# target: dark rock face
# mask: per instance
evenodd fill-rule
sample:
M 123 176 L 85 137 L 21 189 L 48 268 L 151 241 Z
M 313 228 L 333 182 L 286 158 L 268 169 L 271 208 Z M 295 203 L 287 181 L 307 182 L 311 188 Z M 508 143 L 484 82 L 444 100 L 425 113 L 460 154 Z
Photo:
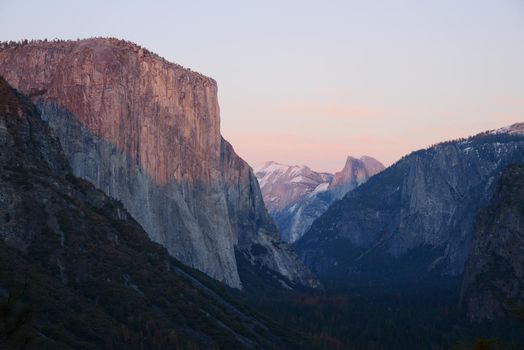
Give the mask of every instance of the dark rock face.
M 469 139 L 443 143 L 427 149 L 414 152 L 369 180 L 332 205 L 325 214 L 315 221 L 303 238 L 296 243 L 296 247 L 308 266 L 322 278 L 344 284 L 374 275 L 378 280 L 386 274 L 377 272 L 388 270 L 389 278 L 401 279 L 411 273 L 414 277 L 423 276 L 416 266 L 423 266 L 423 271 L 449 276 L 461 276 L 468 255 L 473 229 L 473 219 L 478 210 L 488 203 L 500 174 L 508 164 L 524 164 L 524 136 L 521 131 L 522 125 L 518 124 L 504 129 L 478 135 Z M 413 255 L 418 257 L 416 262 L 400 258 Z M 404 264 L 395 268 L 396 262 Z
M 48 126 L 40 119 L 36 108 L 29 99 L 19 94 L 0 77 L 0 301 L 2 308 L 0 338 L 0 348 L 99 349 L 250 348 L 283 348 L 290 344 L 276 335 L 273 328 L 255 317 L 219 287 L 219 283 L 184 265 L 169 255 L 165 248 L 151 241 L 146 233 L 121 205 L 88 182 L 72 176 L 59 143 Z M 6 315 L 6 307 L 24 317 L 12 322 Z M 22 300 L 11 307 L 13 298 Z
M 511 166 L 505 170 L 498 182 L 497 188 L 488 206 L 480 210 L 477 216 L 475 224 L 475 232 L 472 240 L 470 252 L 464 274 L 462 303 L 471 319 L 478 320 L 493 319 L 498 317 L 505 316 L 510 312 L 524 307 L 524 166 Z
M 318 173 L 305 166 L 289 166 L 272 162 L 268 162 L 254 171 L 259 181 L 264 200 L 281 233 L 282 239 L 289 242 L 293 242 L 299 239 L 309 228 L 315 219 L 325 212 L 331 203 L 335 200 L 341 198 L 348 192 L 364 182 L 370 177 L 383 170 L 384 166 L 372 157 L 364 156 L 358 159 L 348 156 L 344 169 L 334 175 L 327 173 Z
M 152 239 L 165 246 L 174 257 L 237 289 L 241 287 L 234 250 L 249 252 L 252 244 L 268 245 L 268 254 L 262 257 L 251 257 L 252 261 L 260 261 L 293 281 L 308 284 L 311 278 L 290 248 L 277 249 L 279 234 L 265 208 L 258 184 L 249 165 L 237 156 L 231 146 L 220 136 L 216 81 L 171 63 L 133 44 L 114 39 L 91 39 L 71 42 L 39 42 L 22 45 L 3 45 L 0 49 L 0 72 L 14 87 L 30 95 L 57 136 L 75 175 L 87 179 L 110 196 L 120 200 L 133 217 L 141 224 Z

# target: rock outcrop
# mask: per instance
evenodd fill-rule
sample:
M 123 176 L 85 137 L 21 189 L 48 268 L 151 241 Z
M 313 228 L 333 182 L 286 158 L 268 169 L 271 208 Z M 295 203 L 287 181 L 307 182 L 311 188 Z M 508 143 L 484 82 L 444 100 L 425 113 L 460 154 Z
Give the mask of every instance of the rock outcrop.
M 488 206 L 480 210 L 476 217 L 474 234 L 464 276 L 462 303 L 469 317 L 477 321 L 507 316 L 524 308 L 524 166 L 509 166 L 504 172 L 498 182 L 497 188 Z
M 369 283 L 376 279 L 377 283 L 386 279 L 403 280 L 408 284 L 430 272 L 440 276 L 461 276 L 469 252 L 475 214 L 488 203 L 503 169 L 510 164 L 524 164 L 524 136 L 521 123 L 510 127 L 477 135 L 468 139 L 446 142 L 427 149 L 414 152 L 370 179 L 335 203 L 319 218 L 314 222 L 311 228 L 295 246 L 309 267 L 326 281 L 343 284 L 354 283 Z
M 237 289 L 241 287 L 235 256 L 235 249 L 248 252 L 253 244 L 268 245 L 268 255 L 263 257 L 264 263 L 291 280 L 307 284 L 311 277 L 289 249 L 278 249 L 279 234 L 265 208 L 256 179 L 248 164 L 238 157 L 231 146 L 221 136 L 216 84 L 214 80 L 171 63 L 134 44 L 114 39 L 89 39 L 80 41 L 34 42 L 19 44 L 2 44 L 0 48 L 0 72 L 10 84 L 31 97 L 59 139 L 75 175 L 88 180 L 112 197 L 119 199 L 154 241 L 164 245 L 174 257 Z M 262 257 L 251 257 L 258 262 Z
M 289 242 L 294 242 L 303 236 L 315 219 L 325 212 L 329 206 L 337 199 L 341 198 L 348 192 L 364 182 L 370 177 L 383 170 L 384 166 L 372 157 L 364 156 L 358 159 L 348 156 L 344 169 L 335 174 L 315 172 L 306 166 L 289 166 L 269 161 L 259 168 L 255 169 L 255 173 L 259 181 L 263 197 L 270 214 L 274 219 L 281 233 L 282 239 Z
M 350 156 L 348 156 L 344 168 L 339 172 L 335 173 L 328 189 L 333 192 L 337 198 L 341 198 L 352 189 L 365 182 L 372 176 L 384 170 L 384 165 L 374 158 L 367 156 L 363 156 L 358 159 Z
M 169 255 L 165 248 L 151 241 L 145 232 L 118 201 L 111 199 L 88 182 L 72 175 L 59 143 L 28 98 L 16 92 L 0 76 L 0 349 L 143 349 L 288 348 L 303 347 L 281 337 L 282 329 L 258 317 L 225 291 L 222 285 L 201 273 L 184 265 Z

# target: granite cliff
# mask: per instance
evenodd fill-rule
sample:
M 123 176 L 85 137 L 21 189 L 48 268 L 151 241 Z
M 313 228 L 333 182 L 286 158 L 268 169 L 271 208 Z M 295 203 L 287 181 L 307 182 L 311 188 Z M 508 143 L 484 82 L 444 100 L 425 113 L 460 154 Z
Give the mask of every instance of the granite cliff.
M 511 164 L 524 164 L 524 139 L 523 124 L 516 124 L 509 127 L 477 135 L 466 139 L 446 142 L 411 153 L 332 204 L 326 212 L 314 222 L 310 229 L 295 245 L 308 266 L 329 284 L 343 285 L 404 284 L 408 286 L 427 277 L 447 276 L 456 280 L 462 275 L 472 239 L 474 217 L 479 209 L 486 206 L 492 195 L 503 169 Z
M 88 182 L 72 175 L 59 143 L 46 123 L 41 120 L 38 111 L 28 98 L 15 91 L 0 76 L 0 349 L 151 349 L 282 348 L 293 347 L 293 340 L 282 337 L 282 328 L 258 316 L 225 290 L 223 285 L 201 273 L 184 265 L 169 255 L 166 249 L 148 238 L 147 234 L 118 201 L 111 199 Z
M 249 165 L 236 155 L 232 147 L 221 137 L 216 81 L 170 62 L 134 44 L 116 39 L 97 38 L 77 41 L 34 42 L 19 44 L 2 44 L 0 48 L 0 72 L 10 84 L 31 97 L 58 138 L 74 174 L 91 182 L 110 196 L 121 201 L 130 214 L 138 221 L 153 240 L 165 246 L 174 257 L 233 287 L 241 288 L 235 255 L 235 249 L 248 256 L 250 262 L 262 264 L 295 282 L 308 285 L 313 280 L 291 249 L 280 244 L 278 231 L 267 212 L 255 177 Z M 265 246 L 265 254 L 251 255 L 253 245 Z
M 509 166 L 504 172 L 498 182 L 496 190 L 487 207 L 480 210 L 476 217 L 474 233 L 464 275 L 462 303 L 470 318 L 476 320 L 494 319 L 500 317 L 506 316 L 524 307 L 524 166 Z
M 357 159 L 348 155 L 344 168 L 339 172 L 335 173 L 328 189 L 334 193 L 337 199 L 341 198 L 350 191 L 368 180 L 372 176 L 384 170 L 384 165 L 374 158 L 367 156 L 363 156 Z
M 315 172 L 306 166 L 289 166 L 269 161 L 254 171 L 259 181 L 263 197 L 270 214 L 274 219 L 281 233 L 282 239 L 289 242 L 294 242 L 303 236 L 315 219 L 325 212 L 331 203 L 342 197 L 348 192 L 364 182 L 370 177 L 383 170 L 384 166 L 372 157 L 364 156 L 359 159 L 349 156 L 343 169 L 335 174 Z

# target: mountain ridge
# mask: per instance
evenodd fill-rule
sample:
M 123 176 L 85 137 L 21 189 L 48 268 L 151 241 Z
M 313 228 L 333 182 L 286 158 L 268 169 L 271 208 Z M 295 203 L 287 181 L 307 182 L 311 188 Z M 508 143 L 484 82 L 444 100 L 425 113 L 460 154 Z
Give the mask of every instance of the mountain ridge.
M 304 165 L 300 166 L 290 166 L 272 161 L 266 162 L 254 170 L 259 182 L 264 200 L 269 211 L 280 230 L 283 239 L 292 243 L 301 237 L 310 226 L 312 222 L 326 210 L 333 201 L 340 198 L 348 192 L 365 181 L 371 176 L 383 170 L 384 166 L 374 158 L 367 156 L 356 158 L 348 156 L 342 170 L 334 174 L 317 172 Z
M 314 222 L 309 230 L 295 245 L 309 267 L 335 284 L 347 284 L 349 280 L 362 281 L 368 277 L 373 281 L 380 283 L 380 265 L 373 266 L 373 259 L 383 259 L 382 263 L 400 270 L 391 272 L 391 276 L 408 276 L 408 265 L 394 265 L 402 256 L 420 249 L 428 250 L 418 257 L 420 265 L 437 277 L 442 275 L 457 276 L 462 274 L 472 233 L 473 217 L 477 210 L 489 200 L 495 184 L 505 165 L 524 162 L 524 135 L 511 132 L 522 127 L 519 123 L 509 128 L 509 133 L 480 133 L 471 137 L 444 142 L 410 153 L 345 196 Z M 409 278 L 424 277 L 419 272 Z

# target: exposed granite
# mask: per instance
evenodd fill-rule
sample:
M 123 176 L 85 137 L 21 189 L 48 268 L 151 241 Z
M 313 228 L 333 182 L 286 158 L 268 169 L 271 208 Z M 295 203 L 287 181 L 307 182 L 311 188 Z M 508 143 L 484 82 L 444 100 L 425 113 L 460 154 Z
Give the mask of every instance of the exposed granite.
M 511 166 L 505 170 L 498 182 L 497 188 L 488 206 L 480 210 L 476 217 L 475 230 L 464 275 L 462 303 L 470 319 L 479 320 L 492 319 L 505 316 L 520 309 L 524 308 L 524 166 Z
M 339 172 L 335 173 L 328 189 L 333 192 L 337 198 L 341 198 L 351 190 L 355 188 L 359 185 L 365 182 L 372 176 L 384 170 L 384 165 L 374 158 L 367 156 L 363 156 L 357 159 L 348 155 L 344 168 Z
M 418 264 L 424 264 L 425 271 L 448 276 L 460 276 L 463 272 L 473 232 L 473 219 L 478 210 L 487 204 L 503 169 L 510 164 L 524 164 L 524 134 L 518 131 L 522 125 L 518 124 L 501 130 L 484 133 L 467 139 L 447 142 L 410 154 L 347 194 L 344 198 L 330 206 L 326 213 L 315 221 L 308 232 L 295 245 L 309 267 L 323 278 L 345 283 L 365 275 L 368 270 L 379 271 L 386 260 L 389 269 L 397 258 L 422 249 L 431 252 L 422 254 Z M 399 278 L 410 266 L 398 267 Z M 376 255 L 375 263 L 367 260 Z M 369 265 L 363 266 L 364 260 Z
M 228 292 L 224 286 L 201 273 L 184 265 L 169 255 L 166 249 L 148 238 L 147 234 L 118 201 L 110 198 L 91 184 L 72 175 L 59 143 L 28 98 L 16 92 L 0 76 L 0 349 L 208 349 L 229 348 L 276 349 L 300 347 L 282 335 L 282 328 L 259 317 Z
M 235 247 L 247 250 L 254 240 L 269 241 L 278 239 L 278 232 L 266 212 L 255 177 L 249 167 L 221 137 L 216 81 L 169 62 L 132 43 L 114 39 L 88 39 L 79 41 L 39 42 L 11 45 L 3 44 L 0 48 L 0 72 L 14 87 L 31 96 L 58 137 L 75 174 L 92 182 L 109 195 L 120 200 L 154 240 L 165 246 L 171 254 L 186 263 L 234 287 L 241 288 L 235 257 Z M 307 273 L 301 265 L 285 266 L 274 264 L 281 273 L 301 281 Z M 284 249 L 274 254 L 293 254 Z

